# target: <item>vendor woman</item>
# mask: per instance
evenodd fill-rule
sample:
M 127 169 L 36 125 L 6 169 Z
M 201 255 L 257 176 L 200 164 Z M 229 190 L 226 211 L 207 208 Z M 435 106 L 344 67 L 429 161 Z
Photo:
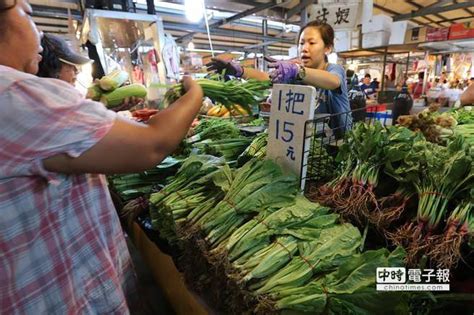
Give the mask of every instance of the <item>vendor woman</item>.
M 213 70 L 220 73 L 225 70 L 228 75 L 232 75 L 237 77 L 250 78 L 261 80 L 266 80 L 271 79 L 273 83 L 298 84 L 302 84 L 314 86 L 318 90 L 319 105 L 316 113 L 341 114 L 331 118 L 331 127 L 334 128 L 344 129 L 351 126 L 352 122 L 351 114 L 342 114 L 350 111 L 345 73 L 343 67 L 339 65 L 329 63 L 327 56 L 332 50 L 334 46 L 334 30 L 330 25 L 316 21 L 312 21 L 302 28 L 298 36 L 300 63 L 296 63 L 287 61 L 279 61 L 269 64 L 269 67 L 273 69 L 269 74 L 253 69 L 247 68 L 243 68 L 236 62 L 213 58 L 211 62 L 207 64 L 209 70 Z

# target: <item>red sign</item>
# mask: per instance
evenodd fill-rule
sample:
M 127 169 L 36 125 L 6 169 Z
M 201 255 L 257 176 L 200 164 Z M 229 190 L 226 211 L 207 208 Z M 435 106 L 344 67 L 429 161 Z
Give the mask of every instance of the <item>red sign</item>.
M 451 25 L 450 28 L 449 39 L 459 39 L 474 38 L 474 22 L 469 22 L 471 23 L 459 23 Z
M 428 42 L 433 41 L 441 41 L 448 40 L 449 28 L 428 28 L 427 31 L 426 35 L 426 39 Z

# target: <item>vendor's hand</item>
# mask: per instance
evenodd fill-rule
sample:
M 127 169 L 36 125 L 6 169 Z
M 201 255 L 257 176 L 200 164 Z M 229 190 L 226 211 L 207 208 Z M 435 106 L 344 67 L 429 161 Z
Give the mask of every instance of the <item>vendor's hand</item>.
M 288 61 L 275 61 L 277 62 L 270 63 L 267 67 L 274 69 L 270 73 L 270 77 L 273 83 L 285 83 L 283 84 L 293 83 L 297 78 L 299 70 L 299 66 L 296 63 Z
M 208 71 L 213 71 L 220 74 L 221 73 L 225 70 L 225 75 L 227 76 L 242 77 L 243 73 L 243 69 L 238 62 L 232 61 L 226 61 L 221 59 L 215 58 L 211 58 L 211 62 L 207 63 L 206 66 Z

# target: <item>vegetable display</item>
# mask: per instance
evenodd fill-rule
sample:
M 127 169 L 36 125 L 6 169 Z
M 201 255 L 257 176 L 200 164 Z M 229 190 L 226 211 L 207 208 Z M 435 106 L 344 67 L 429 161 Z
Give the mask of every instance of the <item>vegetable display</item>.
M 271 85 L 270 81 L 260 81 L 251 79 L 246 81 L 240 80 L 231 80 L 227 81 L 210 79 L 197 79 L 196 82 L 202 87 L 204 94 L 216 103 L 222 104 L 227 110 L 229 112 L 236 110 L 240 112 L 242 110 L 236 104 L 240 105 L 247 113 L 252 113 L 251 107 L 256 106 L 268 96 L 268 90 Z M 183 94 L 183 88 L 181 84 L 176 84 L 168 90 L 165 96 L 165 103 L 170 104 L 172 103 Z
M 374 291 L 375 265 L 388 266 L 402 265 L 404 250 L 400 247 L 391 253 L 386 248 L 375 251 L 360 252 L 362 236 L 358 229 L 349 223 L 341 223 L 337 214 L 331 213 L 330 209 L 297 194 L 298 182 L 295 176 L 283 174 L 280 168 L 271 161 L 252 159 L 234 171 L 227 165 L 222 166 L 204 167 L 208 162 L 196 163 L 202 159 L 196 156 L 185 162 L 173 181 L 160 192 L 153 194 L 150 198 L 153 225 L 164 238 L 185 251 L 177 260 L 195 290 L 211 299 L 213 306 L 225 308 L 225 312 L 233 314 L 248 313 L 266 314 L 281 311 L 304 311 L 312 313 L 321 313 L 328 308 L 336 312 L 344 310 L 359 309 L 365 314 L 382 306 L 387 300 L 397 310 L 408 310 L 408 296 L 388 294 Z M 356 298 L 357 294 L 370 299 L 370 303 Z

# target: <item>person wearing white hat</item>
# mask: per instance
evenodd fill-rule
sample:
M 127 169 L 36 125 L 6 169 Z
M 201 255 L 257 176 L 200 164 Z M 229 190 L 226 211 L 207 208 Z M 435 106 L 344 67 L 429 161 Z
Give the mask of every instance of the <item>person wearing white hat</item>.
M 41 77 L 56 78 L 74 85 L 75 84 L 80 67 L 94 61 L 85 57 L 74 51 L 70 45 L 65 40 L 58 36 L 50 34 L 44 34 L 40 45 L 43 47 L 42 60 L 39 65 L 39 70 L 37 75 Z

